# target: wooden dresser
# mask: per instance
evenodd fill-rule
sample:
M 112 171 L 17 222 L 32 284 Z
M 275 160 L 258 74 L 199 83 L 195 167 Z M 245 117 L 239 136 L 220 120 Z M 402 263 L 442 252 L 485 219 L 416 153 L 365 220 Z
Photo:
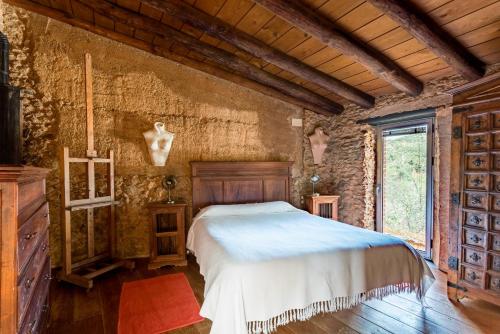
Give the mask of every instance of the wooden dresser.
M 451 178 L 450 186 L 452 203 L 450 218 L 448 250 L 448 294 L 450 298 L 458 299 L 464 296 L 482 299 L 500 305 L 500 72 L 455 89 L 450 92 L 453 96 L 453 112 Z
M 320 195 L 318 196 L 305 196 L 306 206 L 307 211 L 311 214 L 334 220 L 338 220 L 338 212 L 339 200 L 340 196 L 334 195 Z
M 4 334 L 17 333 L 42 333 L 49 312 L 48 297 L 50 278 L 49 235 L 48 236 L 49 216 L 45 193 L 45 180 L 48 170 L 34 167 L 12 167 L 0 165 L 0 207 L 1 211 L 0 222 L 1 241 L 0 250 L 1 263 L 0 272 L 0 333 Z

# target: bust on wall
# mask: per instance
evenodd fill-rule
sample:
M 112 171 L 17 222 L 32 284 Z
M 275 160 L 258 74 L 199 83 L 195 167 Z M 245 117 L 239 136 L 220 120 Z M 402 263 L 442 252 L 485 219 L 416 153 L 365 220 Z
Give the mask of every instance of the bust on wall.
M 154 122 L 154 129 L 144 132 L 143 135 L 145 139 L 151 159 L 154 166 L 165 166 L 166 161 L 168 157 L 173 141 L 175 134 L 165 130 L 165 124 L 161 122 Z
M 329 138 L 327 134 L 326 135 L 321 127 L 317 127 L 312 135 L 308 136 L 311 144 L 311 148 L 313 156 L 313 161 L 315 165 L 321 164 L 324 152 L 325 152 Z

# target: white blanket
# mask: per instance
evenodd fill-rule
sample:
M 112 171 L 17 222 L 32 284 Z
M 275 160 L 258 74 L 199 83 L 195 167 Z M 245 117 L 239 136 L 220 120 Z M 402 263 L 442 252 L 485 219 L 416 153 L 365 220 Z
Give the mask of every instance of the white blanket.
M 195 218 L 189 231 L 187 247 L 196 257 L 205 280 L 205 298 L 200 314 L 213 321 L 211 334 L 270 333 L 279 326 L 295 320 L 305 320 L 318 313 L 335 311 L 351 307 L 367 299 L 404 291 L 415 291 L 422 297 L 434 278 L 427 265 L 412 247 L 398 238 L 318 217 L 297 209 L 284 201 L 256 204 L 211 206 L 202 210 Z

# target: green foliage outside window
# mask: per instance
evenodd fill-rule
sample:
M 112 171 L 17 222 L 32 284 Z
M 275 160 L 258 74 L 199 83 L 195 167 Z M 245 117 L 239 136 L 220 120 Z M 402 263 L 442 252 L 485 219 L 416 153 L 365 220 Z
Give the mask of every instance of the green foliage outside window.
M 427 152 L 426 133 L 417 133 L 417 134 L 390 136 L 384 138 L 385 149 L 384 154 L 385 161 L 384 166 L 384 232 L 398 236 L 407 241 L 418 249 L 425 249 L 426 192 L 426 158 Z

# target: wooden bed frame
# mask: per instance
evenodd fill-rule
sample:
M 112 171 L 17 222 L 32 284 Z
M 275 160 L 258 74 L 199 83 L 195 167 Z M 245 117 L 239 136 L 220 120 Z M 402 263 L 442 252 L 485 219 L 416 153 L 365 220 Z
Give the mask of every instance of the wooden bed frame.
M 202 208 L 209 205 L 218 204 L 255 203 L 261 202 L 278 201 L 284 201 L 289 202 L 290 198 L 290 189 L 291 169 L 294 162 L 191 162 L 192 172 L 192 193 L 193 217 Z

